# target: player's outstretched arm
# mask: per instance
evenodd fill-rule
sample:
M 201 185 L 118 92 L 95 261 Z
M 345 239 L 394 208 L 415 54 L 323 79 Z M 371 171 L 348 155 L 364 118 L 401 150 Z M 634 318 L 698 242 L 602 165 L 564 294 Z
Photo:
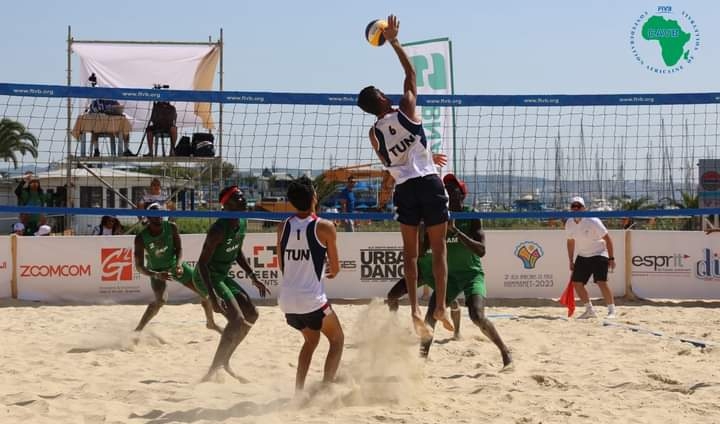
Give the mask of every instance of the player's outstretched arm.
M 397 55 L 404 70 L 405 76 L 403 87 L 403 95 L 400 102 L 400 108 L 407 116 L 416 121 L 419 121 L 415 115 L 417 90 L 416 74 L 415 70 L 407 54 L 401 45 L 397 37 L 399 30 L 400 23 L 396 16 L 390 15 L 388 18 L 388 25 L 383 31 L 384 36 Z

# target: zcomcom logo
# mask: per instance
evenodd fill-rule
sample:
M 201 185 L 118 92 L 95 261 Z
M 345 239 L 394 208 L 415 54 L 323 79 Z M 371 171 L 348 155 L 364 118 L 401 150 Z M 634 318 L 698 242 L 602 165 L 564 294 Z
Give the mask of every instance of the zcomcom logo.
M 91 275 L 91 266 L 88 264 L 62 264 L 58 265 L 20 265 L 20 277 L 70 277 L 87 276 Z
M 133 264 L 132 255 L 132 249 L 128 248 L 101 248 L 101 255 L 102 272 L 101 281 L 127 281 L 132 280 L 133 275 L 132 268 Z

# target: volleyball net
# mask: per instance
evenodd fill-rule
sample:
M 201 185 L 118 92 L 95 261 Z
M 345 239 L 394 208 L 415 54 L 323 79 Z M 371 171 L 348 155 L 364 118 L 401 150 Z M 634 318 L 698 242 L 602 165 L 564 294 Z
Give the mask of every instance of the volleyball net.
M 356 105 L 356 94 L 325 94 L 185 91 L 162 89 L 123 89 L 17 84 L 0 84 L 1 143 L 0 211 L 9 216 L 18 213 L 16 189 L 30 171 L 45 191 L 45 201 L 31 206 L 56 215 L 136 215 L 130 209 L 148 191 L 152 178 L 159 178 L 167 195 L 173 198 L 177 208 L 169 214 L 181 217 L 217 217 L 217 194 L 224 185 L 236 184 L 242 186 L 255 209 L 246 216 L 270 220 L 285 217 L 290 208 L 284 198 L 288 182 L 302 174 L 317 179 L 323 211 L 337 212 L 339 204 L 338 191 L 350 176 L 356 177 L 356 212 L 350 215 L 328 215 L 337 218 L 390 219 L 389 209 L 380 209 L 381 165 L 368 143 L 367 133 L 375 118 L 363 113 Z M 459 95 L 453 96 L 421 96 L 418 100 L 427 135 L 435 149 L 450 155 L 448 170 L 463 179 L 468 187 L 467 205 L 473 205 L 481 218 L 506 219 L 562 218 L 568 216 L 569 197 L 580 195 L 596 216 L 625 217 L 694 216 L 720 213 L 713 194 L 720 186 L 720 174 L 714 170 L 720 127 L 720 93 L 690 94 L 514 96 Z M 154 125 L 147 131 L 158 105 L 168 103 L 175 109 L 177 136 Z M 708 168 L 702 172 L 697 165 L 705 160 Z M 155 143 L 151 151 L 147 140 L 151 135 Z M 698 210 L 699 193 L 704 207 Z

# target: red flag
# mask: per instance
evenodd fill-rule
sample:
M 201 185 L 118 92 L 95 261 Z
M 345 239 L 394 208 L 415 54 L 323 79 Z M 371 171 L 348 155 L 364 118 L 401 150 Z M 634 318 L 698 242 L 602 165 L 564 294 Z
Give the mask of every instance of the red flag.
M 574 286 L 572 282 L 573 281 L 569 281 L 567 287 L 563 292 L 559 300 L 559 303 L 566 306 L 568 310 L 568 317 L 572 316 L 575 310 L 575 299 Z

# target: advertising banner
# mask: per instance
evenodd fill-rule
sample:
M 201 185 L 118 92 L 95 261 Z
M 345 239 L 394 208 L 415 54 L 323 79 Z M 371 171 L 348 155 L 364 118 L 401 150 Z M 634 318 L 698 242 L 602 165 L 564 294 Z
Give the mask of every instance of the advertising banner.
M 632 238 L 632 285 L 634 293 L 643 298 L 676 299 L 720 299 L 720 237 L 714 234 L 706 235 L 702 232 L 694 231 L 687 232 L 669 231 L 645 231 L 643 232 L 634 232 Z
M 148 277 L 136 273 L 133 262 L 133 236 L 98 237 L 19 237 L 17 270 L 19 298 L 25 300 L 97 304 L 102 303 L 146 302 L 154 299 Z M 634 292 L 644 298 L 682 299 L 720 299 L 720 238 L 700 232 L 635 231 L 632 238 L 631 275 Z M 487 253 L 483 260 L 488 298 L 559 298 L 568 280 L 570 273 L 566 249 L 565 233 L 560 230 L 539 230 L 535 231 L 486 231 Z M 399 233 L 338 233 L 341 272 L 335 279 L 326 281 L 326 290 L 330 298 L 357 299 L 384 297 L 390 288 L 404 275 L 402 246 Z M 252 233 L 245 238 L 244 252 L 254 271 L 272 292 L 271 298 L 277 298 L 281 276 L 275 243 L 275 233 L 260 234 Z M 614 230 L 610 232 L 614 244 L 617 269 L 609 274 L 609 284 L 616 297 L 625 293 L 624 231 Z M 0 297 L 10 297 L 11 260 L 9 237 L 2 237 L 0 244 Z M 193 265 L 198 258 L 205 235 L 182 235 L 185 259 Z M 169 282 L 168 293 L 170 302 L 192 300 L 197 296 L 176 282 Z M 254 299 L 259 294 L 240 267 L 235 264 L 230 273 Z M 598 287 L 591 282 L 587 286 L 592 297 L 602 297 Z
M 568 283 L 571 274 L 567 252 L 565 231 L 559 230 L 537 230 L 533 231 L 486 231 L 487 254 L 483 259 L 488 298 L 559 298 Z M 624 264 L 623 255 L 625 242 L 623 231 L 610 231 L 614 247 L 616 262 L 616 269 L 608 274 L 608 282 L 614 296 L 622 296 L 625 292 Z M 587 286 L 590 297 L 601 297 L 600 291 L 591 279 Z

